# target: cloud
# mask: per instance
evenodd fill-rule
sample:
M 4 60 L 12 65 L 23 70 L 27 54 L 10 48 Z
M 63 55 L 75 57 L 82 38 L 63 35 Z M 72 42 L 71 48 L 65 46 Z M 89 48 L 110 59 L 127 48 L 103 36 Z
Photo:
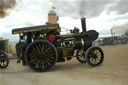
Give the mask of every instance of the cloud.
M 128 1 L 126 0 L 119 0 L 115 2 L 109 6 L 106 12 L 108 14 L 112 14 L 110 13 L 114 12 L 118 15 L 124 14 L 128 12 L 128 8 L 127 4 L 128 6 Z
M 123 15 L 127 13 L 127 3 L 128 1 L 125 1 L 126 3 L 122 2 L 119 0 L 79 0 L 17 0 L 17 2 L 15 8 L 16 9 L 13 9 L 9 15 L 1 19 L 0 20 L 0 29 L 4 32 L 8 31 L 9 32 L 11 33 L 11 30 L 15 28 L 18 28 L 28 26 L 32 26 L 45 24 L 46 21 L 47 23 L 47 16 L 50 9 L 51 11 L 52 6 L 55 6 L 56 8 L 57 15 L 60 17 L 59 23 L 62 28 L 69 29 L 73 29 L 74 26 L 81 28 L 80 17 L 81 17 L 85 16 L 87 19 L 87 29 L 94 29 L 99 31 L 102 30 L 102 31 L 107 29 L 109 31 L 105 32 L 108 33 L 112 26 L 112 25 L 119 24 L 116 22 L 125 19 L 128 15 L 122 16 Z M 124 22 L 123 20 L 122 22 Z M 105 34 L 104 32 L 103 34 Z
M 88 1 L 87 8 L 86 7 L 87 10 L 86 11 L 87 17 L 91 18 L 98 17 L 104 10 L 108 5 L 114 2 L 115 1 L 109 1 L 104 0 L 100 1 Z

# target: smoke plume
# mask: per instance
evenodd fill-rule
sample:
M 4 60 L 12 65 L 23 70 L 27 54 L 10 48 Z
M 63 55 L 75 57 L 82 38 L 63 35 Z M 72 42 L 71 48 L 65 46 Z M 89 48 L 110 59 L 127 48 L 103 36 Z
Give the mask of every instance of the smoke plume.
M 81 17 L 93 18 L 98 16 L 104 11 L 105 7 L 109 5 L 109 4 L 113 4 L 114 1 L 112 0 L 107 0 L 109 1 L 103 0 L 68 0 L 70 1 L 66 0 L 61 0 L 63 1 L 59 0 L 50 0 L 50 1 L 52 4 L 53 7 L 54 5 L 57 9 L 58 14 L 57 12 L 57 14 L 61 16 L 67 16 L 71 17 L 75 19 L 77 19 Z
M 114 32 L 117 34 L 121 34 L 121 35 L 126 33 L 128 30 L 128 22 L 126 22 L 120 25 L 116 25 L 112 28 L 114 28 Z
M 14 8 L 16 4 L 16 0 L 0 0 L 0 18 L 2 18 L 8 15 L 8 11 L 9 9 L 13 9 Z
M 86 3 L 88 3 L 84 0 L 80 0 L 78 6 L 79 6 L 78 10 L 79 10 L 80 17 L 84 17 L 86 14 L 85 15 L 86 11 Z

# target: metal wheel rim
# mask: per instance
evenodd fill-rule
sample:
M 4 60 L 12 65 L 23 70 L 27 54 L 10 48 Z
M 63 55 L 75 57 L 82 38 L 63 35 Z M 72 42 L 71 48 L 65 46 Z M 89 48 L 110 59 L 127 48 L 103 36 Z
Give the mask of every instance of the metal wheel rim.
M 29 66 L 33 69 L 37 71 L 45 71 L 52 67 L 55 63 L 57 59 L 56 59 L 55 55 L 56 57 L 56 53 L 54 47 L 52 47 L 52 45 L 46 42 L 40 41 L 36 41 L 38 42 L 33 44 L 29 47 L 28 51 L 29 50 L 27 54 L 25 55 L 27 55 L 26 59 L 27 57 L 27 62 Z M 38 43 L 40 44 L 37 44 Z
M 84 51 L 81 49 L 82 50 L 78 50 L 77 56 L 77 60 L 81 62 L 81 63 L 85 63 L 86 61 L 85 55 L 83 55 Z
M 92 49 L 89 51 L 87 57 L 88 55 L 87 59 L 88 63 L 92 66 L 96 66 L 100 65 L 103 61 L 104 57 L 102 50 L 99 48 L 96 48 Z
M 0 52 L 0 67 L 3 68 L 7 67 L 9 62 L 8 57 L 4 52 Z

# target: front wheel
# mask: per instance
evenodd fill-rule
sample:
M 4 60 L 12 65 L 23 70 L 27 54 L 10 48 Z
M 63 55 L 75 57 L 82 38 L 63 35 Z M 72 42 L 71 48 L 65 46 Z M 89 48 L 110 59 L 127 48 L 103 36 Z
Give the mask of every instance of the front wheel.
M 104 54 L 101 48 L 97 47 L 90 47 L 87 51 L 85 55 L 87 63 L 91 66 L 93 67 L 98 66 L 101 64 L 102 64 L 102 63 L 104 59 Z

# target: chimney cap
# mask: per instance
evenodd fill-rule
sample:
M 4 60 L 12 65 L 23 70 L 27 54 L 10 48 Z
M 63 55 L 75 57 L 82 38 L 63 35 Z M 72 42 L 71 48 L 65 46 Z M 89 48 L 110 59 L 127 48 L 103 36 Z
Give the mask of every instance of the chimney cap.
M 86 19 L 86 17 L 81 17 L 81 19 Z

